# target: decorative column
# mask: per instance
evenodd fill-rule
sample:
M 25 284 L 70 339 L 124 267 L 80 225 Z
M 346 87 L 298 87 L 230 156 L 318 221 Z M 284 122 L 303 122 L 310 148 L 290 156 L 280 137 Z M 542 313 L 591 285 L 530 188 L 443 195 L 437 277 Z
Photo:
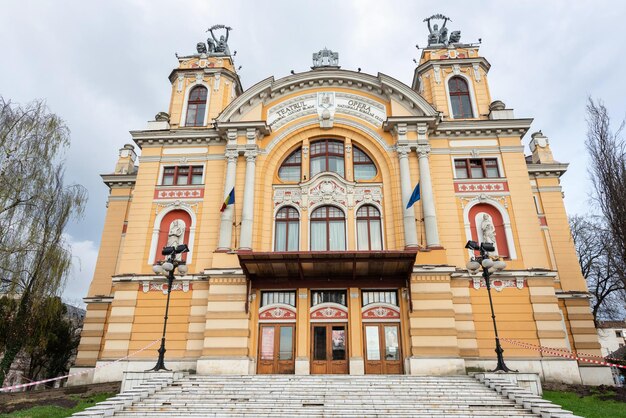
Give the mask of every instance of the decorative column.
M 435 208 L 429 164 L 429 154 L 431 149 L 430 145 L 421 144 L 423 145 L 417 145 L 416 149 L 418 156 L 420 179 L 420 190 L 424 219 L 426 241 L 427 247 L 438 247 L 440 246 Z
M 243 202 L 240 241 L 239 250 L 252 250 L 253 217 L 254 201 L 255 173 L 256 158 L 258 154 L 257 149 L 248 149 L 244 154 L 246 161 L 246 167 Z
M 234 209 L 233 205 L 228 205 L 222 214 L 221 219 L 219 241 L 217 251 L 231 251 L 233 220 L 233 213 Z M 226 176 L 224 186 L 224 191 L 223 202 L 235 185 L 236 169 L 238 155 L 238 151 L 233 148 L 229 149 L 228 146 L 225 154 L 227 165 Z
M 418 247 L 417 232 L 415 221 L 415 214 L 414 207 L 406 208 L 408 202 L 412 193 L 413 187 L 411 181 L 408 157 L 411 148 L 407 145 L 399 145 L 395 148 L 398 154 L 400 169 L 400 174 L 402 201 L 403 219 L 405 244 L 405 248 Z

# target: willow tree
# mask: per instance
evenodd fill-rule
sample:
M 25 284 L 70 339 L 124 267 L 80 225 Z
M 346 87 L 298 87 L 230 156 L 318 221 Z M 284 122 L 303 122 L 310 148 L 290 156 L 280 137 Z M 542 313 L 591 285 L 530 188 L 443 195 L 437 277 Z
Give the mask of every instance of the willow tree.
M 0 384 L 27 340 L 26 336 L 37 327 L 35 309 L 41 302 L 60 294 L 71 267 L 71 248 L 64 238 L 63 232 L 70 219 L 81 216 L 86 200 L 86 191 L 81 185 L 65 185 L 62 155 L 70 143 L 69 130 L 62 119 L 50 112 L 43 101 L 36 101 L 24 106 L 16 105 L 0 97 L 0 260 L 1 296 L 14 300 L 14 310 L 1 316 L 4 339 L 0 363 Z

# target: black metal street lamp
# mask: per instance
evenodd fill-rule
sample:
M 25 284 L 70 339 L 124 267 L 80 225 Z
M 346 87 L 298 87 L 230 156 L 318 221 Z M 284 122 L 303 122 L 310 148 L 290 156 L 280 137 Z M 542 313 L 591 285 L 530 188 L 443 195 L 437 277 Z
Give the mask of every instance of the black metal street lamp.
M 167 296 L 163 330 L 161 341 L 161 345 L 158 351 L 159 355 L 156 365 L 147 371 L 158 371 L 160 370 L 171 371 L 165 367 L 164 362 L 166 330 L 167 324 L 170 296 L 171 291 L 174 279 L 174 272 L 177 268 L 180 275 L 186 275 L 188 268 L 184 261 L 176 256 L 189 251 L 187 245 L 183 244 L 175 247 L 171 246 L 163 248 L 162 255 L 166 256 L 166 259 L 154 265 L 152 270 L 157 274 L 162 274 L 166 275 L 168 282 Z
M 493 273 L 502 270 L 506 267 L 506 263 L 498 258 L 494 262 L 487 252 L 494 252 L 495 248 L 493 243 L 479 243 L 469 240 L 465 247 L 474 251 L 480 251 L 480 257 L 473 257 L 467 264 L 467 269 L 472 274 L 476 274 L 482 266 L 482 276 L 484 279 L 488 294 L 495 337 L 496 346 L 495 351 L 497 355 L 497 365 L 493 372 L 501 371 L 506 372 L 516 372 L 516 370 L 509 369 L 504 362 L 503 354 L 503 350 L 500 344 L 491 293 L 491 285 L 490 278 Z

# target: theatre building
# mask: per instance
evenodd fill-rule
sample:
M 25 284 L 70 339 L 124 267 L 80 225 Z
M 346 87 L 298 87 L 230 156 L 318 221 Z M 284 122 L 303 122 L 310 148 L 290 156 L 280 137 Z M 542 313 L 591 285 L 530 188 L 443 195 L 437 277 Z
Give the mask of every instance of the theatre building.
M 152 272 L 164 246 L 185 243 L 191 251 L 182 255 L 189 272 L 177 275 L 171 290 L 165 361 L 168 368 L 206 374 L 461 374 L 495 367 L 494 334 L 485 282 L 464 267 L 473 253 L 464 247 L 467 241 L 492 242 L 507 268 L 493 275 L 492 293 L 500 338 L 531 344 L 602 355 L 589 307 L 589 295 L 574 252 L 560 181 L 569 166 L 554 159 L 548 138 L 540 131 L 531 133 L 531 118 L 519 118 L 501 101 L 494 99 L 489 84 L 490 62 L 479 54 L 479 45 L 462 43 L 458 32 L 447 33 L 434 27 L 408 84 L 381 73 L 375 75 L 340 67 L 339 54 L 325 49 L 314 54 L 311 70 L 276 79 L 271 76 L 243 90 L 226 40 L 198 44 L 197 53 L 180 57 L 169 77 L 171 96 L 168 113 L 160 112 L 144 129 L 131 131 L 133 144 L 122 147 L 116 167 L 101 177 L 110 191 L 96 270 L 86 300 L 87 312 L 74 372 L 134 354 L 127 359 L 89 373 L 82 381 L 120 380 L 123 370 L 145 370 L 155 365 L 158 343 L 139 353 L 133 353 L 161 337 L 167 290 L 166 278 Z M 611 382 L 610 369 L 553 356 L 502 341 L 508 367 L 538 373 L 546 379 L 595 384 Z M 528 94 L 533 94 L 532 80 L 518 80 L 528 84 Z

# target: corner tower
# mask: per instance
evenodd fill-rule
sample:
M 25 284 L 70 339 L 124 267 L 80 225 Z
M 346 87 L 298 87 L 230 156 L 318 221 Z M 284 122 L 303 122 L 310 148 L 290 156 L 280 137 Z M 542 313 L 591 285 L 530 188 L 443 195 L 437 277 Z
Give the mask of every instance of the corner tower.
M 479 55 L 479 43 L 473 43 L 469 44 L 461 42 L 461 32 L 457 30 L 453 31 L 448 35 L 447 24 L 452 21 L 439 13 L 424 20 L 428 25 L 430 33 L 428 37 L 428 46 L 422 50 L 419 62 L 414 74 L 412 88 L 420 94 L 443 115 L 444 119 L 490 119 L 490 109 L 491 97 L 488 84 L 487 75 L 491 65 L 485 58 Z
M 193 128 L 210 126 L 212 122 L 217 116 L 231 101 L 242 93 L 242 86 L 236 71 L 233 57 L 236 51 L 232 55 L 227 42 L 231 28 L 223 25 L 215 25 L 207 31 L 210 35 L 206 42 L 198 42 L 196 54 L 185 56 L 178 56 L 178 67 L 170 73 L 169 78 L 172 85 L 172 91 L 169 109 L 169 128 Z M 216 33 L 221 30 L 223 34 Z

